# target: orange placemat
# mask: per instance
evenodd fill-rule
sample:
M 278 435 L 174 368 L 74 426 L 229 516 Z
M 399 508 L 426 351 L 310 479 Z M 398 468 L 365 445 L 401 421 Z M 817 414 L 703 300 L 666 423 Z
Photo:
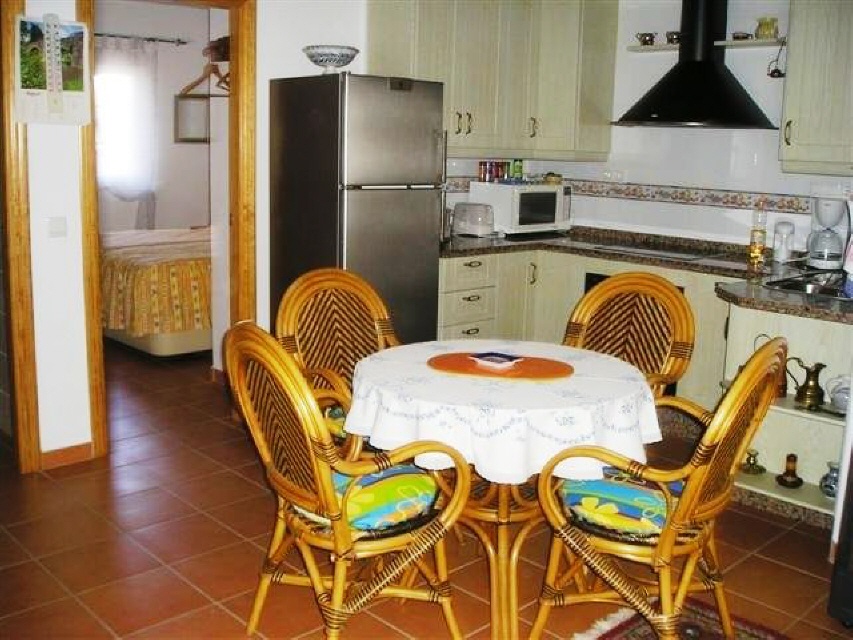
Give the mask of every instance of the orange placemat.
M 546 358 L 532 357 L 525 356 L 512 366 L 504 369 L 493 369 L 478 363 L 470 357 L 473 353 L 465 352 L 443 354 L 432 357 L 427 362 L 428 366 L 441 371 L 454 373 L 489 377 L 523 379 L 553 379 L 571 376 L 574 370 L 572 366 L 566 363 Z

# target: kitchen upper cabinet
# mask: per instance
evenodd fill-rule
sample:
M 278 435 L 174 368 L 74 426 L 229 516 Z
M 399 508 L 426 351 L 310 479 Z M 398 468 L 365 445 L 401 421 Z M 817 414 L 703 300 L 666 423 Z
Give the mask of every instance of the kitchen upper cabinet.
M 445 82 L 445 124 L 448 134 L 448 154 L 452 156 L 485 156 L 583 160 L 603 160 L 609 151 L 616 45 L 618 2 L 614 0 L 368 0 L 368 72 L 381 75 L 406 75 Z
M 853 175 L 853 51 L 853 3 L 849 0 L 791 0 L 787 71 L 784 96 L 780 154 L 783 171 L 841 175 Z
M 497 146 L 499 132 L 498 107 L 498 65 L 501 17 L 507 3 L 488 0 L 371 0 L 368 4 L 368 72 L 381 75 L 401 75 L 444 83 L 444 125 L 448 135 L 448 154 L 457 156 L 476 155 Z
M 507 14 L 510 24 L 504 25 L 504 54 L 501 92 L 503 148 L 510 150 L 510 154 L 547 159 L 604 160 L 609 152 L 615 67 L 618 3 L 614 0 L 516 0 Z M 522 78 L 518 78 L 517 68 L 521 63 L 527 71 Z

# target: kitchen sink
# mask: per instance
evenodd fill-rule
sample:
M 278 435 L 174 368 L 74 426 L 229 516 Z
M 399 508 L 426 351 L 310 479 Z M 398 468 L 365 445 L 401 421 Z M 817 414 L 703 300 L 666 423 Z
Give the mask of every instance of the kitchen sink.
M 842 270 L 836 271 L 816 271 L 764 282 L 764 286 L 772 289 L 803 293 L 813 295 L 818 295 L 840 299 L 847 299 L 843 292 L 843 287 L 845 275 Z
M 630 247 L 622 245 L 596 245 L 595 249 L 626 255 L 632 255 L 665 259 L 688 261 L 696 261 L 704 258 L 715 257 L 704 254 L 699 254 L 674 250 L 655 249 L 635 247 Z

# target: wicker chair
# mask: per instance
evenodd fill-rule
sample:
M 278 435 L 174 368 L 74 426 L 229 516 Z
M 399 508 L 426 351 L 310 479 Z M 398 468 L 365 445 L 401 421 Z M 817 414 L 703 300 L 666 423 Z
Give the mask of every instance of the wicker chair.
M 248 634 L 255 632 L 271 582 L 313 588 L 329 638 L 338 638 L 347 619 L 379 596 L 414 599 L 441 604 L 452 637 L 462 637 L 452 609 L 443 536 L 460 516 L 470 489 L 470 474 L 467 463 L 455 450 L 436 442 L 414 443 L 389 452 L 351 461 L 340 458 L 316 399 L 294 359 L 268 334 L 249 321 L 232 326 L 224 338 L 225 363 L 231 390 L 251 433 L 278 503 L 275 525 L 247 627 Z M 451 457 L 456 475 L 428 473 L 410 464 L 400 464 L 424 452 L 439 452 Z M 287 555 L 295 547 L 304 562 L 306 572 L 293 571 L 287 564 Z M 399 580 L 413 566 L 424 579 L 415 588 Z M 433 550 L 434 564 L 424 557 Z M 322 556 L 319 564 L 314 553 Z
M 574 447 L 560 453 L 547 463 L 539 477 L 538 492 L 545 516 L 555 530 L 538 612 L 530 638 L 540 636 L 552 607 L 594 601 L 627 604 L 648 620 L 660 638 L 677 639 L 679 616 L 688 592 L 713 591 L 726 638 L 735 637 L 725 598 L 722 576 L 714 536 L 715 519 L 726 507 L 732 494 L 736 470 L 775 396 L 778 375 L 785 362 L 787 344 L 781 337 L 771 340 L 754 353 L 712 413 L 687 400 L 671 397 L 659 399 L 658 403 L 679 410 L 706 425 L 706 431 L 687 464 L 676 470 L 656 469 L 599 447 Z M 556 464 L 573 457 L 593 457 L 605 463 L 605 479 L 589 481 L 561 480 L 553 476 Z M 647 579 L 627 566 L 633 563 L 652 569 Z M 680 575 L 674 564 L 683 559 Z M 568 558 L 568 568 L 563 570 L 563 559 Z
M 631 363 L 645 373 L 656 397 L 662 396 L 667 386 L 680 379 L 689 364 L 694 344 L 694 318 L 689 304 L 684 295 L 666 279 L 650 273 L 628 272 L 611 276 L 594 287 L 581 299 L 573 311 L 568 322 L 563 343 L 568 346 L 583 348 L 614 356 Z
M 309 370 L 333 371 L 351 388 L 353 371 L 357 362 L 364 357 L 385 348 L 400 344 L 394 332 L 387 308 L 377 292 L 364 280 L 352 272 L 335 268 L 322 268 L 305 273 L 292 283 L 285 292 L 278 307 L 274 331 L 276 337 L 289 353 L 295 356 L 300 365 Z

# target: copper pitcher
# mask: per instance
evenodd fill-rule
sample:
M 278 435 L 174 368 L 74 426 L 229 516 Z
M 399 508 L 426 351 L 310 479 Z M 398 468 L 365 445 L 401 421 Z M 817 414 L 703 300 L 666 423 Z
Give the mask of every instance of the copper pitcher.
M 819 408 L 824 402 L 824 391 L 820 386 L 818 380 L 820 371 L 825 368 L 824 364 L 818 362 L 811 366 L 805 365 L 801 359 L 797 357 L 791 357 L 786 361 L 786 370 L 788 374 L 794 381 L 796 385 L 795 404 L 806 409 L 815 410 Z M 806 371 L 806 376 L 801 385 L 787 367 L 791 360 L 795 362 Z

